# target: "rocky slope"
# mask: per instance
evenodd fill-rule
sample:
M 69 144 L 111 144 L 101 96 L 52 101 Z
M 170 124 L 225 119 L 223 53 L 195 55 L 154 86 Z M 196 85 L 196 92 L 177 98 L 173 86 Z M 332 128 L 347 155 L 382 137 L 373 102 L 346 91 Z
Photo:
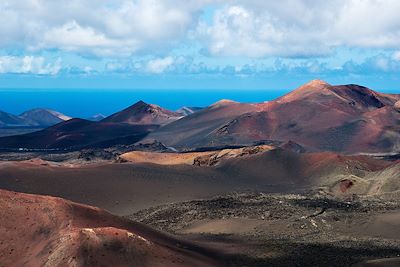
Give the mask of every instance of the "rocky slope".
M 102 120 L 103 122 L 137 124 L 153 124 L 162 125 L 167 124 L 173 121 L 177 120 L 183 116 L 182 114 L 165 109 L 153 104 L 148 104 L 142 101 L 139 101 L 133 105 L 121 111 L 111 115 L 106 118 Z
M 221 266 L 222 264 L 215 260 L 216 255 L 212 252 L 187 242 L 184 242 L 161 233 L 143 225 L 112 215 L 104 210 L 71 202 L 58 198 L 18 193 L 0 190 L 0 261 L 2 266 Z
M 25 112 L 18 116 L 21 118 L 25 120 L 26 120 L 29 125 L 46 127 L 54 125 L 61 122 L 66 121 L 71 119 L 71 117 L 65 115 L 59 112 L 53 110 L 37 108 L 38 109 L 33 109 Z
M 240 104 L 228 101 L 222 101 L 199 112 L 172 123 L 160 129 L 149 136 L 179 150 L 192 149 L 198 147 L 209 147 L 227 145 L 249 145 L 262 141 L 294 142 L 309 150 L 332 151 L 349 153 L 368 152 L 372 153 L 383 152 L 389 153 L 399 151 L 400 147 L 400 113 L 397 108 L 400 95 L 379 93 L 365 87 L 354 85 L 346 85 L 334 86 L 319 80 L 314 80 L 300 87 L 288 94 L 273 101 L 257 104 Z

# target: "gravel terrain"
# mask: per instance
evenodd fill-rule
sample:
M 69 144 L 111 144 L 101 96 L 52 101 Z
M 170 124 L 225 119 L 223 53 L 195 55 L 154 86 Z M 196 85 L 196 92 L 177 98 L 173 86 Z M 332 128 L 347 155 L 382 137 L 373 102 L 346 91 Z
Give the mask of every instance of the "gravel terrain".
M 392 258 L 397 265 L 400 254 L 400 202 L 396 200 L 356 197 L 350 200 L 340 200 L 322 192 L 303 195 L 287 195 L 256 193 L 243 194 L 232 194 L 221 196 L 206 200 L 199 200 L 160 206 L 148 209 L 132 214 L 129 218 L 152 226 L 158 229 L 172 233 L 216 248 L 225 251 L 229 259 L 230 266 L 371 266 L 362 262 L 373 259 Z M 382 264 L 372 266 L 385 266 L 385 259 Z

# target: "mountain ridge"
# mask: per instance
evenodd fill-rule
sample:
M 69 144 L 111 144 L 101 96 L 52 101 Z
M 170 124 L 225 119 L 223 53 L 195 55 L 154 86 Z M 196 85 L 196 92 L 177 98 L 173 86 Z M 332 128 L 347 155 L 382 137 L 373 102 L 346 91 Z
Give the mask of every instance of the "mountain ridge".
M 0 138 L 0 148 L 20 147 L 18 141 L 31 148 L 40 143 L 43 148 L 55 148 L 59 145 L 77 148 L 102 142 L 102 146 L 116 144 L 133 144 L 137 142 L 157 141 L 174 150 L 181 151 L 204 150 L 227 146 L 249 146 L 257 144 L 284 144 L 292 141 L 299 148 L 303 148 L 308 151 L 330 151 L 346 153 L 396 153 L 400 151 L 400 95 L 380 93 L 366 87 L 352 84 L 344 85 L 332 85 L 320 80 L 314 80 L 299 87 L 287 94 L 272 101 L 252 104 L 222 100 L 198 111 L 184 116 L 180 113 L 167 110 L 156 105 L 140 101 L 98 122 L 86 122 L 74 120 L 63 122 L 40 132 L 19 137 Z M 88 124 L 87 126 L 75 127 L 75 125 Z M 95 137 L 95 142 L 88 141 Z M 48 136 L 48 140 L 42 136 Z
M 48 127 L 67 120 L 71 119 L 71 117 L 65 115 L 59 112 L 50 109 L 42 108 L 36 108 L 25 111 L 19 115 L 14 115 L 0 110 L 0 126 L 7 127 L 33 127 L 31 126 L 40 127 Z
M 400 137 L 399 130 L 400 114 L 395 104 L 400 100 L 400 95 L 379 93 L 368 88 L 354 84 L 344 85 L 331 85 L 321 80 L 314 80 L 299 87 L 287 94 L 272 101 L 256 104 L 240 104 L 247 105 L 248 109 L 219 121 L 211 129 L 202 131 L 197 135 L 181 134 L 190 132 L 196 125 L 200 125 L 206 121 L 213 121 L 212 107 L 220 105 L 212 105 L 197 114 L 208 118 L 200 122 L 195 115 L 190 115 L 181 120 L 172 123 L 152 133 L 148 137 L 181 150 L 191 149 L 193 145 L 201 147 L 210 147 L 228 145 L 250 145 L 262 141 L 295 142 L 302 146 L 317 150 L 323 150 L 352 153 L 367 152 L 392 152 L 400 149 Z M 366 130 L 374 134 L 369 137 L 362 133 Z M 234 107 L 234 104 L 224 105 L 225 110 Z M 169 137 L 171 136 L 179 136 L 179 140 Z M 249 108 L 253 105 L 253 109 Z
M 30 125 L 45 126 L 50 126 L 58 123 L 64 121 L 70 120 L 72 118 L 57 111 L 52 110 L 50 109 L 40 108 L 36 108 L 24 112 L 18 116 L 26 120 Z
M 103 119 L 102 122 L 124 123 L 133 124 L 158 124 L 163 125 L 178 119 L 182 117 L 182 115 L 176 112 L 171 111 L 163 108 L 157 105 L 152 104 L 148 104 L 141 100 L 130 106 Z

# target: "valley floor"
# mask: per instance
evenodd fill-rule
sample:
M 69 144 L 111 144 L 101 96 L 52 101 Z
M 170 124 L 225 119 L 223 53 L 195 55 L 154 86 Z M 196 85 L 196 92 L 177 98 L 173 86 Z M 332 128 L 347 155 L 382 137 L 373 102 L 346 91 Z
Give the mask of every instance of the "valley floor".
M 114 159 L 107 159 L 108 154 L 101 154 L 98 160 L 86 159 L 98 154 L 64 153 L 48 155 L 44 158 L 33 157 L 30 153 L 5 153 L 0 164 L 0 188 L 18 192 L 55 196 L 105 209 L 116 215 L 150 226 L 168 235 L 214 252 L 211 258 L 231 266 L 400 266 L 400 205 L 399 162 L 380 160 L 365 156 L 349 156 L 332 153 L 297 153 L 280 149 L 269 149 L 255 154 L 230 152 L 224 157 L 201 155 L 202 161 L 195 161 L 192 154 L 168 154 L 156 155 L 145 153 L 130 154 L 124 163 Z M 14 237 L 12 226 L 8 232 L 11 241 Z M 164 164 L 153 164 L 154 159 Z M 7 205 L 10 198 L 4 198 Z
M 169 232 L 189 240 L 198 242 L 204 246 L 215 248 L 228 254 L 229 266 L 399 266 L 400 259 L 400 203 L 396 201 L 385 201 L 378 199 L 357 199 L 347 202 L 320 195 L 283 195 L 258 193 L 256 194 L 232 194 L 205 200 L 192 201 L 160 206 L 138 212 L 128 217 L 134 220 L 139 221 L 161 230 Z

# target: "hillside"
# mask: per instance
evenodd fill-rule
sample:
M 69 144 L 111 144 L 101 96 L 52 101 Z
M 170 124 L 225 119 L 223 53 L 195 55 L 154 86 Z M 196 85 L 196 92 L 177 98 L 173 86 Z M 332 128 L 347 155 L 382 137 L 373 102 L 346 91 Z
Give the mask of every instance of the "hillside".
M 104 122 L 118 123 L 137 124 L 153 124 L 162 125 L 167 124 L 182 117 L 182 114 L 165 109 L 153 104 L 148 104 L 142 101 L 139 101 L 133 105 L 121 111 L 111 115 L 102 120 Z
M 283 143 L 292 141 L 310 150 L 331 151 L 350 153 L 369 152 L 395 152 L 400 150 L 400 113 L 397 108 L 400 95 L 378 93 L 368 88 L 356 85 L 346 85 L 334 86 L 319 80 L 314 80 L 300 87 L 286 95 L 273 101 L 257 104 L 238 104 L 224 101 L 166 126 L 153 133 L 149 137 L 181 150 L 203 147 L 210 147 L 228 145 L 250 145 L 260 142 L 278 142 Z

